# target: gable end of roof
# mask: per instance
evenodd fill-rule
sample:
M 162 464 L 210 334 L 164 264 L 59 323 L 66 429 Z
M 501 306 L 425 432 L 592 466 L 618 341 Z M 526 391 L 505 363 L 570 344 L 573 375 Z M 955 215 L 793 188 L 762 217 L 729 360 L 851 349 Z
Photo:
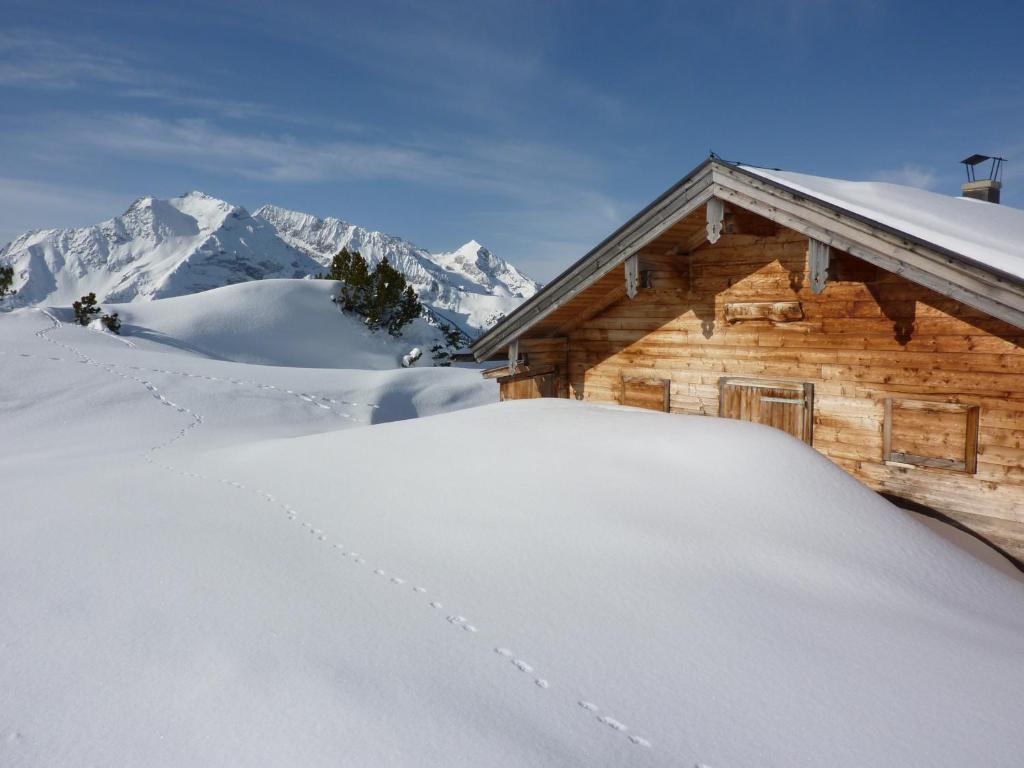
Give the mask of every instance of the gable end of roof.
M 758 214 L 788 228 L 825 243 L 1024 329 L 1024 279 L 981 263 L 968 256 L 906 232 L 817 195 L 765 176 L 750 168 L 713 157 L 703 162 L 473 343 L 471 350 L 478 361 L 487 358 L 620 264 L 667 229 L 714 197 Z

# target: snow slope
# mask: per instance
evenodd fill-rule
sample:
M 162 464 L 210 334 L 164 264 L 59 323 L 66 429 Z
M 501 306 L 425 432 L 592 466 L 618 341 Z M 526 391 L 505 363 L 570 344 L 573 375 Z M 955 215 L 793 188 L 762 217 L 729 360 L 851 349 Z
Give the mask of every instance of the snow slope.
M 372 264 L 386 257 L 407 276 L 425 304 L 464 328 L 481 328 L 534 294 L 538 285 L 473 240 L 454 252 L 434 255 L 397 237 L 366 229 L 332 218 L 325 219 L 266 205 L 252 217 L 245 209 L 196 191 L 167 201 L 148 197 L 137 200 L 125 213 L 95 226 L 76 229 L 55 229 L 27 232 L 0 250 L 0 263 L 14 266 L 17 295 L 8 302 L 23 306 L 40 304 L 65 305 L 92 291 L 105 303 L 128 302 L 185 295 L 239 282 L 264 279 L 304 277 L 321 273 L 341 247 L 361 251 Z
M 798 173 L 743 166 L 746 170 L 800 193 L 811 196 L 873 220 L 1018 278 L 1024 279 L 1024 211 L 1006 206 L 962 197 L 954 197 L 916 188 L 881 182 L 858 182 L 832 179 Z
M 438 332 L 422 320 L 417 320 L 405 329 L 401 338 L 393 338 L 385 332 L 371 332 L 353 316 L 343 313 L 330 299 L 338 293 L 338 282 L 322 280 L 263 280 L 241 283 L 196 294 L 152 302 L 102 305 L 105 312 L 118 311 L 123 323 L 123 334 L 133 338 L 142 337 L 178 346 L 213 358 L 266 365 L 325 368 L 387 369 L 400 367 L 401 357 L 416 345 L 427 351 Z M 430 366 L 429 353 L 422 364 Z
M 558 401 L 530 401 L 456 410 L 497 398 L 493 386 L 468 369 L 370 370 L 260 366 L 201 356 L 188 350 L 202 342 L 222 357 L 238 354 L 243 336 L 190 330 L 191 297 L 146 305 L 163 334 L 114 336 L 56 322 L 37 309 L 0 313 L 0 481 L 5 491 L 0 517 L 0 764 L 7 766 L 109 765 L 596 766 L 1018 766 L 1024 743 L 1024 587 L 877 497 L 804 444 L 760 425 Z M 283 336 L 260 355 L 286 360 Z M 238 286 L 210 293 L 229 305 Z M 296 293 L 283 300 L 301 306 L 314 296 Z

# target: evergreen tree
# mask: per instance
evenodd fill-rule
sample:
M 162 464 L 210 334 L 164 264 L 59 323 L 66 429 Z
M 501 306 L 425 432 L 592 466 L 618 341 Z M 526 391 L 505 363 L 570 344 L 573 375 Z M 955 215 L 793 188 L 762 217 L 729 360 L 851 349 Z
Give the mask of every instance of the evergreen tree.
M 115 312 L 111 314 L 105 314 L 101 317 L 101 321 L 107 329 L 116 334 L 120 334 L 121 322 L 118 313 Z
M 343 282 L 336 301 L 344 311 L 359 315 L 370 329 L 375 331 L 384 327 L 392 336 L 400 336 L 403 327 L 422 314 L 422 307 L 415 292 L 400 271 L 393 267 L 385 257 L 371 270 L 361 254 L 344 249 L 332 259 L 329 272 L 325 277 Z
M 344 249 L 332 262 L 332 274 L 338 274 L 333 279 L 341 280 L 343 284 L 338 300 L 343 310 L 355 313 L 365 318 L 368 314 L 370 305 L 369 287 L 370 283 L 370 275 L 368 265 L 364 258 L 357 252 L 350 254 Z
M 441 321 L 438 327 L 443 337 L 430 348 L 435 366 L 446 367 L 451 366 L 456 351 L 463 347 L 463 333 L 452 325 Z
M 326 279 L 346 281 L 350 276 L 354 258 L 362 258 L 357 252 L 351 253 L 344 247 L 338 254 L 333 257 Z
M 423 307 L 417 295 L 411 286 L 406 285 L 404 290 L 394 318 L 389 329 L 392 335 L 399 335 L 402 327 L 423 314 Z
M 88 325 L 96 315 L 100 314 L 101 310 L 97 302 L 96 296 L 93 291 L 72 304 L 76 321 L 83 326 Z
M 0 268 L 0 301 L 8 295 L 12 295 L 16 293 L 12 288 L 14 271 L 12 266 L 4 266 Z

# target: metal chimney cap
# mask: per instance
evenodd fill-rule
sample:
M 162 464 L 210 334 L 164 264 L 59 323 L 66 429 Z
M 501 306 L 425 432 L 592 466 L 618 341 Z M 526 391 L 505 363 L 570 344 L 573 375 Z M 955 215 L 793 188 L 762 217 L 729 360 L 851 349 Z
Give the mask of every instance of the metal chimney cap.
M 960 162 L 963 164 L 973 166 L 977 165 L 982 162 L 993 159 L 997 159 L 1002 160 L 1002 158 L 994 158 L 991 156 L 980 154 L 973 154 Z
M 989 156 L 981 154 L 973 154 L 960 162 L 965 166 L 968 184 L 977 181 L 976 167 L 982 163 L 986 162 L 990 162 L 988 169 L 988 180 L 994 181 L 998 181 L 1005 159 L 997 156 Z

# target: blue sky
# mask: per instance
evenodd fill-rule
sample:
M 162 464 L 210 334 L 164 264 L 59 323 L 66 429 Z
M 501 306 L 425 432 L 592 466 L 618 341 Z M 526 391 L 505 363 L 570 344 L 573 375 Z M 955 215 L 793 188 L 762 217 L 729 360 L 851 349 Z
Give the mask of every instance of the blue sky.
M 547 2 L 203 3 L 54 3 L 0 0 L 0 243 L 29 227 L 87 225 L 120 212 L 140 195 L 172 196 L 195 188 L 253 209 L 265 202 L 343 219 L 404 237 L 433 250 L 451 249 L 474 237 L 542 281 L 550 278 L 707 156 L 710 149 L 729 159 L 842 178 L 891 180 L 956 195 L 964 172 L 958 161 L 973 151 L 1007 156 L 1004 203 L 1024 208 L 1024 3 L 804 0 L 659 3 Z

